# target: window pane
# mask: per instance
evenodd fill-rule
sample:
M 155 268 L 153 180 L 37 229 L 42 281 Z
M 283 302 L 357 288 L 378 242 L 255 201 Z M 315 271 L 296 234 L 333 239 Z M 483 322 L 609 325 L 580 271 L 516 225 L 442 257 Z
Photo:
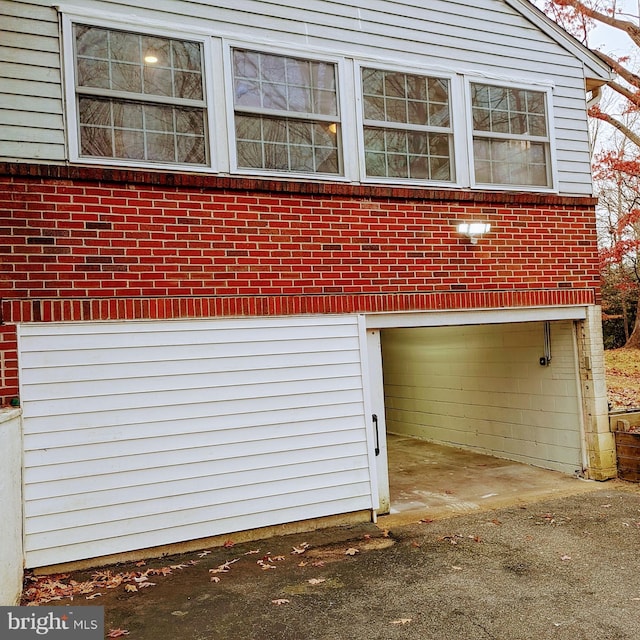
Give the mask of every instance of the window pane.
M 114 63 L 111 64 L 111 84 L 110 88 L 119 91 L 124 91 L 138 93 L 142 93 L 142 81 L 141 66 L 127 63 Z
M 77 78 L 78 86 L 96 87 L 136 93 L 194 99 L 204 99 L 201 64 L 202 52 L 200 43 L 178 40 L 95 27 L 75 25 Z
M 338 145 L 338 130 L 336 125 L 256 116 L 237 115 L 236 121 L 237 158 L 239 167 L 307 172 L 340 173 Z
M 141 59 L 140 42 L 140 37 L 135 34 L 118 31 L 109 31 L 110 46 L 109 49 L 111 59 L 118 61 L 129 62 L 139 64 Z
M 114 122 L 114 126 L 120 128 L 126 128 L 142 130 L 144 126 L 143 123 L 143 105 L 132 103 L 114 103 L 112 106 Z
M 109 63 L 105 61 L 90 59 L 79 59 L 77 63 L 77 72 L 78 84 L 82 86 L 106 89 L 110 89 L 109 68 Z
M 338 116 L 336 70 L 334 64 L 325 63 L 236 49 L 233 54 L 235 106 L 260 107 L 273 110 L 286 110 L 302 113 Z
M 473 126 L 476 131 L 483 131 L 516 135 L 547 136 L 545 101 L 545 93 L 508 88 L 475 84 L 471 84 L 472 94 Z
M 537 136 L 546 137 L 547 133 L 546 123 L 546 119 L 544 116 L 530 115 L 527 120 L 528 124 L 528 129 L 527 133 L 532 136 Z
M 200 137 L 192 136 L 183 136 L 181 135 L 177 137 L 177 161 L 189 164 L 205 164 L 207 160 L 206 155 L 206 147 L 204 135 Z
M 109 52 L 108 31 L 104 29 L 82 25 L 75 25 L 76 50 L 76 54 L 79 58 L 87 56 L 96 59 L 101 59 L 105 60 L 109 58 Z
M 425 126 L 450 127 L 448 80 L 416 75 L 368 69 L 362 69 L 362 83 L 365 119 L 385 122 L 405 123 L 410 125 Z
M 144 158 L 144 135 L 142 131 L 125 130 L 116 128 L 114 130 L 114 153 L 115 157 L 130 159 L 137 159 Z
M 131 102 L 83 98 L 78 101 L 81 127 L 81 154 L 152 161 L 182 162 L 192 164 L 206 164 L 206 153 L 205 112 L 201 109 L 183 109 L 171 106 L 149 105 Z
M 365 119 L 383 121 L 386 119 L 385 114 L 385 104 L 384 97 L 364 95 L 364 115 Z
M 375 177 L 385 176 L 389 177 L 434 180 L 451 181 L 453 177 L 452 173 L 450 135 L 419 131 L 407 131 L 365 127 L 364 134 L 366 171 L 368 176 Z
M 523 140 L 500 140 L 484 138 L 475 138 L 474 145 L 475 175 L 477 183 L 499 184 L 548 187 L 550 179 L 548 169 L 548 143 L 534 143 Z
M 111 157 L 113 154 L 112 146 L 111 129 L 84 126 L 80 126 L 80 151 L 82 155 L 106 157 Z
M 144 93 L 163 96 L 173 96 L 173 81 L 171 69 L 158 67 L 145 66 L 143 75 L 144 87 Z
M 433 180 L 448 181 L 452 180 L 452 170 L 451 163 L 448 157 L 434 157 L 430 159 L 430 178 Z
M 174 149 L 175 140 L 174 136 L 168 134 L 156 133 L 147 133 L 146 137 L 147 145 L 147 159 L 162 162 L 175 162 L 175 147 Z

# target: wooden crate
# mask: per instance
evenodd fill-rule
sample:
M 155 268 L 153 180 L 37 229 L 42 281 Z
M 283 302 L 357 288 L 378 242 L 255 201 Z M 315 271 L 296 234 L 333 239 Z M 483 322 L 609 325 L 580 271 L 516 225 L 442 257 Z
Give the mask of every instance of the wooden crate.
M 640 482 L 640 433 L 630 433 L 619 431 L 614 431 L 615 437 L 618 477 L 621 479 L 632 482 Z

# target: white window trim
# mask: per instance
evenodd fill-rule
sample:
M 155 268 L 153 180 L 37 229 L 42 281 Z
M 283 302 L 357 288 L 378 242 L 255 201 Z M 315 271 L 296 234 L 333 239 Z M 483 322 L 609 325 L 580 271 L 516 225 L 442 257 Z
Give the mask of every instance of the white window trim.
M 267 177 L 285 179 L 343 182 L 352 182 L 354 178 L 349 159 L 351 155 L 346 138 L 345 118 L 348 111 L 347 95 L 353 91 L 345 80 L 348 76 L 346 59 L 342 57 L 318 54 L 285 47 L 264 46 L 236 40 L 225 40 L 223 48 L 226 95 L 226 104 L 228 140 L 229 168 L 232 175 Z M 255 51 L 261 53 L 284 56 L 327 63 L 336 65 L 337 81 L 338 115 L 340 134 L 338 143 L 343 173 L 339 174 L 284 171 L 238 167 L 235 133 L 235 120 L 233 58 L 232 52 L 235 48 Z M 257 109 L 251 112 L 259 114 L 261 110 Z M 282 112 L 284 118 L 290 112 Z M 323 120 L 320 115 L 317 120 Z M 295 114 L 288 116 L 295 118 Z
M 460 121 L 460 110 L 455 108 L 464 98 L 459 77 L 455 74 L 436 71 L 422 67 L 403 66 L 377 61 L 373 62 L 357 60 L 355 64 L 355 81 L 356 127 L 358 142 L 359 178 L 362 183 L 369 184 L 384 184 L 412 186 L 420 186 L 428 188 L 460 188 L 468 185 L 466 166 L 463 141 L 464 123 Z M 451 128 L 452 143 L 451 148 L 454 179 L 450 181 L 441 181 L 407 178 L 366 176 L 366 169 L 364 135 L 364 101 L 362 83 L 362 72 L 364 68 L 418 75 L 431 78 L 441 78 L 449 81 L 450 93 L 449 98 L 450 104 Z M 406 129 L 411 127 L 404 126 L 400 123 L 399 128 Z
M 554 123 L 553 87 L 549 84 L 533 84 L 525 82 L 501 80 L 474 75 L 466 75 L 464 80 L 465 86 L 465 106 L 467 137 L 467 152 L 470 183 L 470 187 L 475 190 L 498 191 L 510 191 L 552 193 L 558 193 L 558 173 L 556 153 L 556 141 Z M 550 186 L 494 184 L 477 182 L 475 178 L 475 161 L 473 145 L 474 133 L 473 127 L 472 96 L 471 83 L 534 91 L 545 94 L 545 101 L 548 136 L 544 140 L 549 146 L 549 170 Z M 496 134 L 486 136 L 495 138 L 514 139 L 513 136 Z M 537 140 L 533 136 L 531 140 Z
M 215 134 L 212 124 L 215 119 L 215 106 L 212 101 L 214 84 L 211 72 L 213 56 L 211 37 L 185 32 L 172 28 L 153 28 L 140 24 L 125 25 L 120 21 L 101 18 L 90 18 L 84 15 L 64 14 L 62 18 L 63 44 L 63 69 L 65 80 L 65 101 L 67 120 L 68 153 L 71 163 L 107 166 L 145 168 L 153 170 L 163 170 L 219 173 L 216 149 L 214 142 Z M 73 24 L 83 24 L 110 29 L 127 31 L 177 39 L 183 39 L 201 43 L 203 47 L 203 73 L 206 122 L 208 126 L 206 132 L 209 160 L 208 164 L 197 165 L 177 163 L 151 162 L 142 160 L 85 156 L 80 154 L 79 117 L 77 105 L 75 46 L 73 31 Z
M 553 84 L 531 80 L 519 80 L 458 69 L 451 71 L 432 65 L 418 66 L 391 59 L 354 58 L 343 52 L 337 53 L 311 47 L 303 51 L 297 46 L 275 45 L 259 38 L 251 42 L 206 29 L 182 25 L 169 26 L 154 21 L 133 19 L 129 20 L 105 12 L 85 10 L 73 7 L 61 7 L 64 91 L 68 153 L 70 161 L 75 164 L 138 168 L 244 177 L 262 177 L 278 180 L 285 180 L 420 187 L 430 189 L 469 189 L 489 191 L 517 191 L 547 193 L 558 193 L 559 177 L 554 119 Z M 73 29 L 75 23 L 198 42 L 203 46 L 203 74 L 209 165 L 194 165 L 84 156 L 79 155 L 79 134 Z M 335 64 L 337 69 L 337 83 L 340 129 L 340 147 L 343 175 L 238 168 L 235 135 L 232 54 L 233 47 Z M 404 178 L 366 177 L 362 77 L 363 67 L 447 79 L 450 84 L 450 94 L 454 181 L 435 181 Z M 477 183 L 475 179 L 471 94 L 470 83 L 477 83 L 543 92 L 546 96 L 547 120 L 551 186 L 547 187 Z

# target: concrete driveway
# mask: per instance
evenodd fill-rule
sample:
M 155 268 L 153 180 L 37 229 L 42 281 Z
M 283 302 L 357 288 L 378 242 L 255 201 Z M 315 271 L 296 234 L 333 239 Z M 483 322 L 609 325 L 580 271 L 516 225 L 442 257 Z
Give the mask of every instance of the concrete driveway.
M 439 520 L 403 524 L 387 531 L 372 525 L 332 529 L 244 544 L 240 544 L 156 560 L 73 574 L 61 583 L 88 581 L 85 593 L 52 604 L 104 604 L 107 633 L 133 640 L 310 640 L 415 639 L 454 640 L 585 639 L 594 640 L 637 639 L 640 635 L 640 494 L 636 485 L 612 481 L 594 485 L 592 492 Z

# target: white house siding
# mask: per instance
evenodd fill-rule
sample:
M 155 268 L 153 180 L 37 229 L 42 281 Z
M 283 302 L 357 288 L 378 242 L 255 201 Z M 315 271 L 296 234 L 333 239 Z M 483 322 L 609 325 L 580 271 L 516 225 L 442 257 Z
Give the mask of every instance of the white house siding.
M 551 322 L 552 358 L 550 366 L 541 366 L 538 359 L 544 355 L 543 341 L 544 329 L 541 322 L 500 325 L 466 326 L 384 330 L 382 336 L 387 426 L 390 432 L 415 436 L 442 443 L 460 446 L 546 468 L 572 473 L 582 470 L 582 427 L 573 326 L 570 321 Z
M 373 502 L 360 350 L 360 333 L 356 317 L 321 317 L 149 322 L 33 324 L 19 326 L 21 393 L 24 409 L 26 566 L 41 566 L 316 517 L 372 509 Z
M 19 409 L 0 409 L 0 496 L 2 496 L 2 515 L 0 522 L 0 606 L 13 606 L 19 602 L 22 589 L 23 577 L 22 520 L 22 487 L 21 476 L 22 444 L 21 413 Z
M 151 3 L 141 0 L 114 0 L 110 2 L 87 0 L 78 4 L 83 12 L 99 11 L 101 17 L 112 15 L 133 24 L 138 21 L 159 25 L 175 25 L 214 35 L 235 37 L 249 43 L 274 43 L 296 47 L 301 52 L 312 49 L 368 60 L 379 60 L 483 75 L 522 82 L 550 82 L 554 85 L 556 147 L 559 169 L 560 193 L 583 195 L 591 193 L 588 138 L 585 109 L 583 63 L 505 2 L 498 0 L 474 0 L 467 2 L 436 0 L 426 3 L 417 1 L 363 0 L 340 2 L 321 0 L 267 2 L 263 0 L 222 0 L 213 4 L 200 0 L 161 0 Z M 4 104 L 13 125 L 0 127 L 3 138 L 31 140 L 25 147 L 7 145 L 3 154 L 11 158 L 60 160 L 64 141 L 61 117 L 61 95 L 56 16 L 53 2 L 45 0 L 29 3 L 0 0 L 2 28 L 8 31 L 13 47 L 1 47 L 18 73 L 23 67 L 26 75 L 19 75 L 30 88 L 23 92 L 26 100 Z M 22 112 L 36 116 L 17 123 Z M 19 14 L 6 25 L 3 15 Z
M 0 93 L 0 147 L 2 156 L 6 158 L 44 160 L 64 160 L 66 156 L 63 128 L 63 117 L 59 25 L 56 11 L 43 3 L 24 2 L 15 0 L 0 0 L 0 72 L 2 89 Z

